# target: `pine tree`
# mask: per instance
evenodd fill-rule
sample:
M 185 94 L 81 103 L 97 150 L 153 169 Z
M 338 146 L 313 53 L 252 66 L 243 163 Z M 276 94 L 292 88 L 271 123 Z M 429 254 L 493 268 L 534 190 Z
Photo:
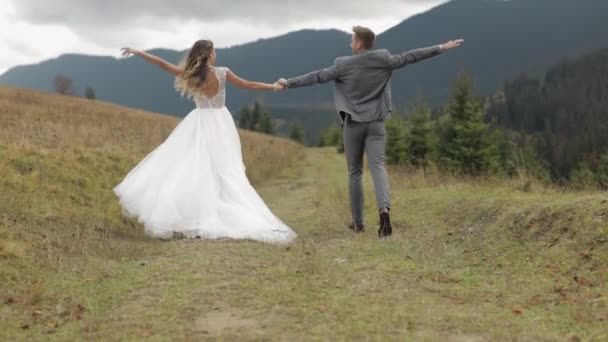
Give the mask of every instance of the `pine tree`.
M 473 97 L 471 80 L 467 75 L 458 79 L 454 88 L 451 103 L 448 109 L 447 117 L 443 122 L 440 128 L 440 141 L 439 148 L 440 166 L 454 172 L 460 172 L 470 175 L 478 175 L 482 173 L 496 171 L 499 167 L 499 159 L 498 150 L 488 125 L 483 120 L 483 115 L 481 104 Z
M 305 135 L 305 131 L 301 123 L 300 122 L 296 122 L 294 123 L 293 123 L 290 129 L 290 138 L 295 141 L 299 143 L 304 143 Z
M 404 164 L 407 160 L 408 156 L 406 131 L 404 119 L 394 118 L 393 119 L 386 121 L 386 133 L 387 137 L 386 150 L 386 155 L 387 163 L 392 164 Z
M 257 126 L 259 127 L 258 131 L 259 131 L 266 134 L 273 135 L 275 131 L 274 123 L 270 114 L 266 112 L 262 112 L 259 123 Z
M 274 123 L 270 114 L 266 112 L 264 112 L 262 107 L 259 102 L 256 101 L 252 106 L 243 106 L 240 111 L 239 116 L 238 124 L 239 128 L 265 133 L 271 135 L 275 133 L 275 128 Z
M 319 147 L 328 146 L 338 146 L 342 144 L 342 133 L 340 129 L 336 126 L 332 125 L 321 132 L 320 136 Z
M 411 125 L 411 129 L 408 136 L 407 147 L 411 164 L 417 168 L 422 167 L 426 176 L 426 169 L 428 165 L 428 156 L 431 150 L 431 142 L 430 138 L 431 130 L 431 111 L 423 102 L 417 106 L 415 111 L 409 120 Z
M 249 107 L 247 106 L 243 106 L 240 111 L 238 124 L 239 128 L 244 129 L 250 129 L 251 116 Z
M 604 189 L 608 189 L 608 154 L 605 154 L 600 158 L 595 174 L 596 181 L 598 185 L 599 186 Z
M 262 116 L 262 109 L 260 103 L 256 101 L 253 106 L 250 113 L 250 121 L 248 127 L 249 130 L 258 131 L 263 131 L 261 126 Z
M 91 86 L 87 86 L 85 89 L 85 98 L 93 100 L 97 99 L 94 91 L 92 87 Z

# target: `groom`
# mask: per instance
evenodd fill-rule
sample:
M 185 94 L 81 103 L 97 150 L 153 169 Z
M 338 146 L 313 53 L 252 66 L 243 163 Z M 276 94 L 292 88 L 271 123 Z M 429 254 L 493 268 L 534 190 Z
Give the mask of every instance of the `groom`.
M 386 134 L 384 121 L 389 118 L 391 110 L 391 94 L 390 79 L 393 71 L 424 59 L 439 55 L 442 51 L 460 46 L 464 40 L 450 41 L 444 44 L 414 50 L 394 55 L 385 50 L 372 50 L 375 43 L 375 33 L 368 28 L 357 26 L 353 28 L 351 43 L 353 56 L 341 57 L 336 59 L 333 66 L 287 80 L 282 78 L 278 82 L 285 88 L 295 88 L 333 81 L 335 85 L 335 105 L 343 125 L 343 139 L 349 174 L 349 187 L 350 203 L 353 221 L 348 227 L 357 232 L 364 232 L 363 215 L 363 193 L 361 180 L 363 171 L 363 154 L 367 153 L 368 163 L 373 179 L 380 220 L 378 235 L 381 239 L 388 237 L 392 234 L 389 212 L 391 207 L 390 202 L 388 177 L 385 167 L 385 156 Z

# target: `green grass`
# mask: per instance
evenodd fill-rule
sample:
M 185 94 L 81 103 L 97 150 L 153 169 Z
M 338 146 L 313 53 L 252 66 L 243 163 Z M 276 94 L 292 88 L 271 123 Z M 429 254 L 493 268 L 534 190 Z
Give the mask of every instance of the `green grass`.
M 586 340 L 606 340 L 608 305 L 606 229 L 607 210 L 603 194 L 529 194 L 506 188 L 459 183 L 444 187 L 412 188 L 397 182 L 406 175 L 393 172 L 395 237 L 379 242 L 373 229 L 376 220 L 371 202 L 367 210 L 367 232 L 355 236 L 342 225 L 348 217 L 343 159 L 331 149 L 310 149 L 303 163 L 260 185 L 259 191 L 275 212 L 301 234 L 295 244 L 285 247 L 242 241 L 215 242 L 179 240 L 164 242 L 144 238 L 138 225 L 126 228 L 111 197 L 98 200 L 108 206 L 87 212 L 82 206 L 90 181 L 82 171 L 85 187 L 57 190 L 57 196 L 74 197 L 79 206 L 56 214 L 56 221 L 67 220 L 63 227 L 76 239 L 87 240 L 98 253 L 66 250 L 41 260 L 29 259 L 32 252 L 3 259 L 2 283 L 8 285 L 2 299 L 11 298 L 13 303 L 3 305 L 0 330 L 6 339 L 134 339 L 144 337 L 160 340 L 236 339 L 241 340 L 270 339 L 293 340 L 361 339 L 400 340 L 404 338 L 428 340 L 556 340 L 577 337 Z M 69 238 L 45 222 L 37 243 L 27 238 L 32 247 L 44 249 L 46 244 L 59 244 Z M 89 219 L 96 212 L 101 230 L 85 231 L 100 241 L 79 235 L 78 221 Z M 43 195 L 24 216 L 35 215 L 45 201 Z M 369 178 L 365 178 L 368 202 L 372 199 Z M 12 241 L 19 241 L 17 225 Z M 103 188 L 103 176 L 97 180 Z

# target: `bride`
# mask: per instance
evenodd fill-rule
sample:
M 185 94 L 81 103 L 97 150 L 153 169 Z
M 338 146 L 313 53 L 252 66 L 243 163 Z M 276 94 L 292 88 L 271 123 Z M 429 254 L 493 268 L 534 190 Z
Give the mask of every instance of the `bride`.
M 170 238 L 176 233 L 183 233 L 186 237 L 209 239 L 250 239 L 273 243 L 286 243 L 296 238 L 296 233 L 273 214 L 256 192 L 247 178 L 242 158 L 239 136 L 232 117 L 225 105 L 225 85 L 227 81 L 238 87 L 254 90 L 275 90 L 283 88 L 278 83 L 270 84 L 247 81 L 239 77 L 228 68 L 215 66 L 216 55 L 212 41 L 199 40 L 192 46 L 181 66 L 176 66 L 148 53 L 129 48 L 123 48 L 122 57 L 136 55 L 176 76 L 175 85 L 176 89 L 194 99 L 196 106 L 177 126 L 165 141 L 141 161 L 114 190 L 125 215 L 136 218 L 144 224 L 146 234 L 153 237 Z

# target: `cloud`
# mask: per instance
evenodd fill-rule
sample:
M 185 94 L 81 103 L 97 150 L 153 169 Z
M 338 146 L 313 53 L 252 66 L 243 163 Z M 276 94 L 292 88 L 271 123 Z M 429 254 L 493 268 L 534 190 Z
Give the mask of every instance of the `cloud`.
M 83 39 L 93 41 L 101 45 L 111 45 L 123 43 L 127 40 L 130 44 L 139 45 L 146 40 L 152 42 L 151 35 L 171 32 L 197 36 L 206 35 L 218 41 L 218 46 L 226 46 L 247 41 L 239 37 L 249 38 L 256 35 L 264 37 L 303 28 L 318 28 L 322 22 L 324 27 L 341 28 L 347 31 L 353 23 L 366 23 L 378 32 L 384 30 L 413 14 L 445 0 L 378 0 L 374 2 L 367 0 L 232 0 L 228 1 L 212 0 L 181 0 L 176 2 L 164 0 L 53 0 L 51 5 L 42 5 L 39 0 L 11 0 L 17 17 L 32 25 L 63 25 Z M 191 31 L 185 32 L 184 27 L 191 27 Z
M 39 24 L 62 23 L 78 30 L 100 25 L 113 25 L 117 28 L 145 23 L 150 24 L 157 28 L 165 26 L 166 20 L 193 20 L 210 23 L 216 23 L 233 20 L 246 24 L 259 24 L 279 27 L 303 21 L 320 20 L 345 17 L 359 19 L 370 19 L 391 16 L 407 17 L 412 8 L 427 7 L 440 3 L 442 0 L 387 0 L 372 2 L 368 0 L 255 0 L 233 0 L 229 1 L 209 0 L 181 0 L 177 2 L 162 0 L 111 0 L 107 1 L 93 0 L 53 0 L 52 5 L 42 5 L 39 0 L 14 0 L 15 8 L 18 16 L 30 22 Z
M 0 71 L 14 65 L 30 63 L 53 57 L 63 53 L 77 53 L 118 55 L 118 49 L 123 46 L 131 46 L 143 49 L 162 47 L 180 50 L 188 48 L 193 41 L 202 38 L 212 39 L 219 48 L 270 37 L 305 28 L 327 29 L 336 28 L 347 31 L 355 24 L 367 25 L 379 33 L 397 24 L 408 17 L 437 5 L 445 0 L 329 0 L 184 0 L 177 1 L 159 0 L 53 0 L 49 3 L 42 3 L 38 0 L 6 0 L 0 8 L 0 43 L 3 47 L 3 53 L 0 57 Z

